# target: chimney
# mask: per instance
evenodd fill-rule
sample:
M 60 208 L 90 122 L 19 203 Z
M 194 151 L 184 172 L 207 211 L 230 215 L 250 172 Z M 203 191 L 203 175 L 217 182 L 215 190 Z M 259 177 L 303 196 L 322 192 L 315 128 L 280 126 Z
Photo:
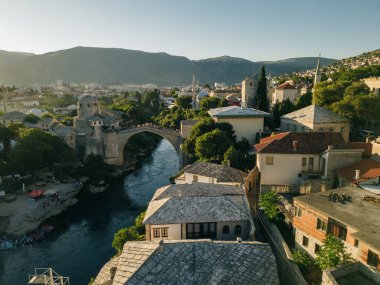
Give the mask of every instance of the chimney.
M 328 150 L 330 150 L 334 149 L 334 146 L 332 145 L 328 145 Z
M 293 141 L 293 151 L 297 151 L 299 148 L 299 141 Z
M 242 243 L 242 238 L 241 237 L 237 237 L 237 243 Z
M 360 170 L 355 170 L 355 175 L 354 179 L 357 180 L 361 179 L 360 178 Z

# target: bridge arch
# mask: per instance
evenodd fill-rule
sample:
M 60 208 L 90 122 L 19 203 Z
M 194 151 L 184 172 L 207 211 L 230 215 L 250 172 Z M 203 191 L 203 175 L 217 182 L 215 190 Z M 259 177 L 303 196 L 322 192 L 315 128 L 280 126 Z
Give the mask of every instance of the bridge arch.
M 109 156 L 105 155 L 105 162 L 110 164 L 123 165 L 124 163 L 124 150 L 130 138 L 138 133 L 147 132 L 156 134 L 164 138 L 169 141 L 176 151 L 178 155 L 179 159 L 179 165 L 181 169 L 184 162 L 184 155 L 181 149 L 182 137 L 179 132 L 174 131 L 169 129 L 152 126 L 139 126 L 141 127 L 130 128 L 122 130 L 116 133 L 116 138 L 112 139 L 113 143 L 110 143 L 113 145 L 104 146 L 110 148 L 111 146 L 113 155 Z M 115 132 L 112 133 L 115 134 Z

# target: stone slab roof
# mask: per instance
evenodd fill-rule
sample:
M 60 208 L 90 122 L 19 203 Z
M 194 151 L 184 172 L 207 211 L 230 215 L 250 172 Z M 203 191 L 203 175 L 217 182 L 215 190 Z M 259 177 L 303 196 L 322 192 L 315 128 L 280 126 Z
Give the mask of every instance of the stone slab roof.
M 235 183 L 233 182 L 242 183 L 247 175 L 247 173 L 239 170 L 232 167 L 227 166 L 213 163 L 205 162 L 196 162 L 190 165 L 189 165 L 184 168 L 184 172 L 187 173 L 203 176 L 215 178 L 217 179 L 217 182 L 228 182 Z
M 302 123 L 320 124 L 327 123 L 350 122 L 350 120 L 322 107 L 317 105 L 311 105 L 304 108 L 282 116 L 281 119 L 287 119 L 296 121 Z
M 10 120 L 15 119 L 24 120 L 26 115 L 23 113 L 16 111 L 11 111 L 13 112 L 9 112 L 4 114 L 0 116 L 0 119 L 5 120 Z
M 261 140 L 260 143 L 255 145 L 256 153 L 266 153 L 289 154 L 320 154 L 327 150 L 328 146 L 333 146 L 334 149 L 347 149 L 349 148 L 347 144 L 340 133 L 330 132 L 289 132 L 285 133 L 281 133 L 271 137 L 267 138 Z M 298 142 L 298 147 L 294 150 L 293 145 L 294 140 Z
M 282 89 L 280 90 L 287 89 L 296 89 L 293 85 L 287 82 L 284 83 L 276 87 L 276 89 Z
M 193 285 L 214 284 L 249 284 L 272 285 L 279 284 L 277 269 L 274 256 L 269 245 L 256 242 L 218 242 L 207 240 L 189 240 L 183 241 L 148 242 L 127 242 L 119 259 L 115 276 L 112 285 L 131 284 L 153 284 L 189 284 Z M 95 285 L 104 285 L 105 283 L 95 283 Z M 95 281 L 100 280 L 97 276 Z
M 229 117 L 269 117 L 270 115 L 269 113 L 261 111 L 256 109 L 250 108 L 243 108 L 236 106 L 227 106 L 229 107 L 225 107 L 210 109 L 208 112 L 211 117 L 223 118 L 224 117 L 228 118 Z
M 149 204 L 144 220 L 143 224 L 173 224 L 190 223 L 205 222 L 238 221 L 245 221 L 250 219 L 249 213 L 244 202 L 244 195 L 241 188 L 234 186 L 200 183 L 194 183 L 192 184 L 174 184 L 164 187 L 158 189 Z
M 324 214 L 358 231 L 353 234 L 354 237 L 364 242 L 378 250 L 380 250 L 380 201 L 379 195 L 373 194 L 367 191 L 357 187 L 346 187 L 298 197 L 294 198 L 294 201 L 300 202 L 315 210 Z M 333 202 L 328 199 L 328 194 L 334 192 L 344 194 L 349 194 L 351 197 L 351 202 L 348 201 L 344 204 L 337 202 Z M 372 197 L 375 202 L 368 202 L 361 199 L 365 196 Z

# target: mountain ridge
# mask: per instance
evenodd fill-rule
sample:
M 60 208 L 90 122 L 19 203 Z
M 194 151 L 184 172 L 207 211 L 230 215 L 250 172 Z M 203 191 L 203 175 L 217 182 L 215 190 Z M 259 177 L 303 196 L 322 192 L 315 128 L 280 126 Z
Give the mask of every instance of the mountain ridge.
M 17 85 L 46 84 L 54 83 L 58 80 L 75 83 L 88 82 L 96 82 L 101 84 L 128 83 L 138 84 L 151 83 L 161 86 L 169 86 L 190 84 L 193 73 L 201 83 L 224 82 L 228 84 L 240 82 L 248 75 L 259 71 L 263 63 L 269 73 L 276 75 L 312 68 L 316 65 L 317 57 L 307 57 L 286 59 L 275 61 L 263 61 L 255 62 L 242 58 L 225 55 L 223 56 L 198 60 L 191 60 L 187 57 L 169 54 L 165 52 L 154 53 L 137 50 L 132 50 L 120 48 L 79 47 L 55 51 L 42 54 L 37 54 L 0 51 L 0 82 Z M 321 58 L 322 66 L 336 61 L 335 59 Z

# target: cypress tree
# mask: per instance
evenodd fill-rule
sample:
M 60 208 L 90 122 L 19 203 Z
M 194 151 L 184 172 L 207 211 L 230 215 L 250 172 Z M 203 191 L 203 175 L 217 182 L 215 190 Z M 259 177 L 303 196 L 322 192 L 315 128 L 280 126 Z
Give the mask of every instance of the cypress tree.
M 265 65 L 263 65 L 261 71 L 260 77 L 258 82 L 257 97 L 257 109 L 258 109 L 265 112 L 269 112 L 269 109 L 267 97 L 267 83 L 265 71 Z

